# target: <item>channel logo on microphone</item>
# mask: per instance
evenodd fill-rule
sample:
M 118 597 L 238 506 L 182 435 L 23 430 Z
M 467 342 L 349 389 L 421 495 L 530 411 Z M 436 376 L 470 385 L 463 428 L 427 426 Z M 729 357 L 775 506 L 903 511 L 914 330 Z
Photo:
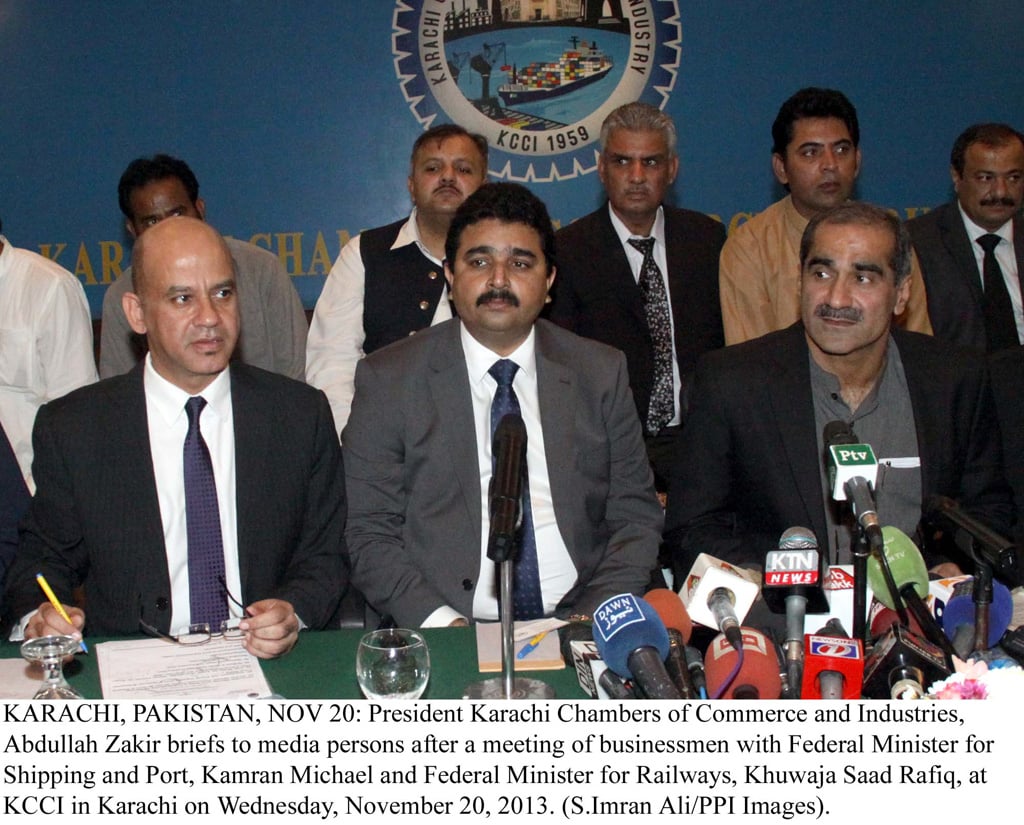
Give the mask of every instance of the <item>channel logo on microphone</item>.
M 819 580 L 819 555 L 816 549 L 799 550 L 786 549 L 769 551 L 766 555 L 764 582 L 765 586 L 810 585 L 817 584 Z
M 597 607 L 593 615 L 593 627 L 601 636 L 604 641 L 608 641 L 625 628 L 631 625 L 644 622 L 645 618 L 643 611 L 638 599 L 631 594 L 623 594 L 609 599 Z
M 860 659 L 862 654 L 857 640 L 845 638 L 813 635 L 808 635 L 806 648 L 808 656 L 819 656 L 831 658 L 852 659 Z

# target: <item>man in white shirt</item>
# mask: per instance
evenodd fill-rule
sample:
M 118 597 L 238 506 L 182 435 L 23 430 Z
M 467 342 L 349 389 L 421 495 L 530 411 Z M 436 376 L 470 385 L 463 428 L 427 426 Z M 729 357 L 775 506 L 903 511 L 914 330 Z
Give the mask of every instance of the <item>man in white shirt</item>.
M 957 198 L 907 223 L 927 289 L 928 309 L 936 337 L 979 352 L 993 352 L 1015 347 L 1024 341 L 1024 308 L 1022 304 L 1020 275 L 1024 272 L 1024 220 L 1019 216 L 1024 195 L 1024 135 L 1006 124 L 987 123 L 970 126 L 957 139 L 952 149 L 950 171 Z
M 97 379 L 90 312 L 82 285 L 75 276 L 54 262 L 33 252 L 13 246 L 0 234 L 0 419 L 29 489 L 33 490 L 31 433 L 37 411 L 41 405 Z
M 487 556 L 492 450 L 497 411 L 514 401 L 526 426 L 528 470 L 515 578 L 516 618 L 587 613 L 613 594 L 644 591 L 655 563 L 662 520 L 622 353 L 537 319 L 556 274 L 553 230 L 544 204 L 521 185 L 487 183 L 467 199 L 454 216 L 447 239 L 445 271 L 458 317 L 364 358 L 357 367 L 353 408 L 343 436 L 349 511 L 346 535 L 353 563 L 353 580 L 374 608 L 406 626 L 432 626 L 498 619 L 496 566 Z
M 363 232 L 346 244 L 327 279 L 315 309 L 308 336 L 306 354 L 306 378 L 309 383 L 327 392 L 339 434 L 347 421 L 352 399 L 356 363 L 366 354 L 453 316 L 444 288 L 443 265 L 445 239 L 454 211 L 486 180 L 488 149 L 485 139 L 453 124 L 442 124 L 422 133 L 413 145 L 408 186 L 414 209 L 408 218 Z
M 230 360 L 239 335 L 235 269 L 228 248 L 216 231 L 198 219 L 184 217 L 158 224 L 137 241 L 133 254 L 133 291 L 126 294 L 122 305 L 133 330 L 147 338 L 150 353 L 130 372 L 84 388 L 40 409 L 34 434 L 38 488 L 7 583 L 8 615 L 16 620 L 27 615 L 26 637 L 87 631 L 96 635 L 122 635 L 141 631 L 177 635 L 199 621 L 216 634 L 222 620 L 239 619 L 248 650 L 261 658 L 282 655 L 295 644 L 300 627 L 321 628 L 330 622 L 348 580 L 343 540 L 345 500 L 339 449 L 328 404 L 323 394 L 297 381 Z M 34 579 L 42 571 L 63 603 L 70 603 L 76 587 L 83 587 L 88 613 L 69 605 L 70 625 L 41 597 Z

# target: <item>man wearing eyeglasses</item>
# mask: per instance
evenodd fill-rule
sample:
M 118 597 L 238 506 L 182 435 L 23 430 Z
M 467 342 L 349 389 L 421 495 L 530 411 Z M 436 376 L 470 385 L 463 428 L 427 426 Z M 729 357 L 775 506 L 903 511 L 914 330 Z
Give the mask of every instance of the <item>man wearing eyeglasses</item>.
M 341 458 L 329 405 L 324 394 L 302 383 L 230 360 L 239 334 L 236 279 L 229 251 L 218 233 L 200 220 L 183 218 L 155 225 L 139 239 L 133 253 L 133 287 L 122 304 L 133 330 L 146 336 L 150 354 L 134 370 L 44 406 L 35 429 L 37 492 L 8 582 L 9 614 L 23 620 L 25 637 L 86 632 L 95 635 L 121 635 L 151 628 L 161 635 L 179 636 L 198 623 L 215 633 L 235 618 L 251 653 L 266 659 L 284 654 L 295 644 L 300 627 L 323 628 L 332 616 L 348 581 L 343 537 L 345 501 Z M 83 587 L 87 612 L 69 605 L 70 627 L 42 597 L 33 578 L 42 571 L 63 603 L 71 604 L 74 588 Z

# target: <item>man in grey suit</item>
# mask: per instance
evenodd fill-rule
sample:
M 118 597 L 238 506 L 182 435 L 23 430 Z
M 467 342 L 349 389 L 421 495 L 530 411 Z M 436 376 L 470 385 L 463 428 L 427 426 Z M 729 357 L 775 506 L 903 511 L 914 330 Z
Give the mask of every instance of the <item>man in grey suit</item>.
M 340 451 L 328 403 L 323 393 L 292 379 L 230 361 L 240 331 L 236 276 L 228 246 L 215 230 L 196 218 L 185 217 L 158 223 L 137 241 L 133 255 L 133 289 L 122 303 L 133 331 L 146 336 L 150 353 L 131 371 L 75 392 L 41 407 L 34 430 L 36 490 L 8 582 L 9 615 L 23 627 L 25 636 L 87 632 L 99 636 L 140 632 L 177 635 L 199 621 L 217 633 L 223 620 L 239 619 L 247 650 L 260 657 L 281 656 L 295 644 L 300 627 L 324 628 L 334 614 L 348 579 L 343 540 L 345 503 Z M 60 600 L 71 605 L 75 588 L 84 588 L 86 610 L 69 605 L 70 625 L 42 597 L 34 579 L 38 571 L 46 576 Z
M 482 185 L 456 212 L 447 238 L 445 269 L 458 317 L 378 351 L 359 362 L 352 413 L 342 437 L 350 515 L 346 533 L 353 566 L 353 580 L 373 607 L 403 625 L 438 626 L 498 618 L 496 565 L 485 556 L 489 530 L 488 489 L 492 475 L 492 418 L 501 398 L 515 397 L 527 431 L 528 496 L 524 496 L 524 524 L 516 578 L 517 616 L 589 614 L 604 598 L 626 591 L 643 592 L 655 563 L 662 522 L 622 353 L 537 319 L 555 276 L 554 235 L 545 205 L 521 185 L 502 183 Z M 540 599 L 521 613 L 518 598 L 530 586 L 523 562 L 534 564 L 532 585 L 539 583 Z
M 1022 302 L 1020 277 L 1024 270 L 1024 221 L 1019 214 L 1024 196 L 1024 135 L 1005 124 L 973 124 L 958 137 L 951 152 L 951 174 L 956 195 L 955 201 L 943 205 L 907 223 L 926 286 L 929 313 L 935 336 L 954 344 L 980 352 L 994 352 L 1017 346 L 1024 338 L 1024 306 Z

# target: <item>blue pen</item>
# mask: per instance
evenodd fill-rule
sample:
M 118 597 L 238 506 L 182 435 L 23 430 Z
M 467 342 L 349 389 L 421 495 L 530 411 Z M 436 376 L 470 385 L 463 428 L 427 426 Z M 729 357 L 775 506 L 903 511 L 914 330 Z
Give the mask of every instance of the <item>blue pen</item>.
M 518 652 L 516 658 L 521 660 L 530 654 L 540 643 L 547 634 L 547 630 L 537 634 L 528 641 Z

